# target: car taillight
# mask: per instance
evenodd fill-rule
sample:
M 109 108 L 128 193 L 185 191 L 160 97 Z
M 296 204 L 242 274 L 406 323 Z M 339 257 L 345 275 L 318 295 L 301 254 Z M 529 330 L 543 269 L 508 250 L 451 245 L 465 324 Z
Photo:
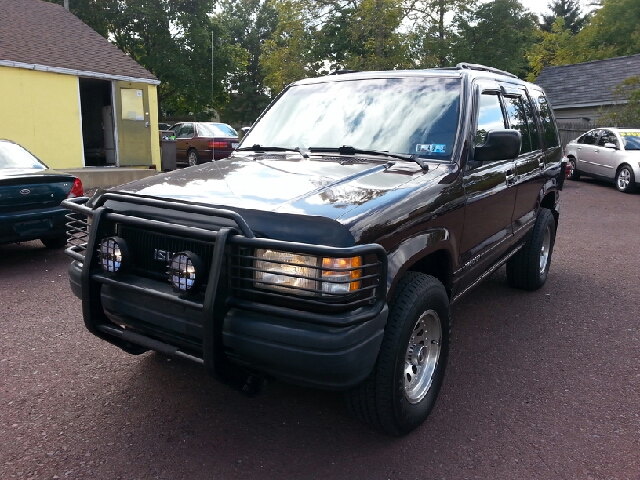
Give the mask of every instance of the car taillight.
M 81 180 L 78 178 L 76 178 L 72 187 L 67 197 L 68 198 L 72 198 L 81 197 L 84 195 L 83 186 Z
M 223 141 L 210 141 L 209 144 L 209 148 L 228 148 L 230 147 L 229 142 Z

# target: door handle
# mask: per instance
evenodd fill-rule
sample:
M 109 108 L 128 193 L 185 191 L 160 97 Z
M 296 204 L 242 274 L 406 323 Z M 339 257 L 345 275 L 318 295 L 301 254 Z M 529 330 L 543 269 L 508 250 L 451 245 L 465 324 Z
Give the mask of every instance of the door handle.
M 511 185 L 515 183 L 517 179 L 517 175 L 515 173 L 515 169 L 511 168 L 511 169 L 506 170 L 505 174 L 506 178 L 506 182 L 507 186 Z

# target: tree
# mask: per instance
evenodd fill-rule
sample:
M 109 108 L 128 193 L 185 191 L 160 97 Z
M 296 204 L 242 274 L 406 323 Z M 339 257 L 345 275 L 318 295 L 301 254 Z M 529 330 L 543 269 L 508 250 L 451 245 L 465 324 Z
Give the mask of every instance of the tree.
M 416 66 L 425 67 L 444 67 L 449 65 L 453 62 L 452 53 L 452 48 L 457 36 L 456 25 L 446 19 L 453 18 L 460 18 L 471 13 L 476 4 L 475 0 L 430 0 L 425 2 L 414 2 L 406 6 L 407 18 L 413 22 L 413 30 L 410 35 L 412 46 L 412 56 L 417 59 Z
M 640 22 L 640 2 L 636 0 L 602 0 L 602 7 L 594 13 L 589 24 L 582 29 L 575 37 L 567 56 L 570 63 L 576 63 L 636 54 L 640 53 L 640 30 L 638 26 Z
M 526 54 L 536 41 L 537 19 L 535 15 L 527 11 L 518 0 L 494 0 L 487 3 L 481 4 L 476 10 L 457 18 L 458 37 L 453 47 L 454 62 L 464 62 L 479 63 L 508 71 L 522 78 L 526 76 L 529 70 Z
M 156 0 L 152 2 L 144 0 L 72 0 L 70 8 L 83 21 L 110 40 L 119 48 L 156 76 L 161 82 L 157 92 L 161 112 L 177 114 L 201 112 L 222 106 L 227 100 L 226 81 L 229 73 L 243 67 L 244 53 L 229 42 L 223 25 L 211 17 L 214 0 Z M 55 0 L 57 4 L 63 0 Z
M 247 56 L 247 67 L 231 75 L 229 79 L 230 101 L 221 111 L 221 116 L 224 121 L 237 125 L 251 125 L 272 99 L 264 82 L 264 75 L 259 62 L 264 42 L 269 39 L 276 29 L 278 20 L 277 12 L 272 3 L 262 0 L 224 0 L 221 4 L 220 22 L 225 25 L 229 35 L 229 41 L 245 51 Z
M 570 30 L 564 27 L 564 21 L 562 17 L 557 17 L 549 32 L 541 30 L 537 33 L 538 40 L 530 49 L 527 54 L 527 58 L 530 66 L 530 71 L 526 80 L 533 82 L 539 75 L 544 67 L 550 66 L 563 65 L 569 63 L 567 56 L 572 42 L 572 35 Z
M 311 23 L 309 6 L 304 1 L 284 0 L 273 0 L 272 4 L 278 13 L 278 24 L 272 36 L 264 42 L 262 52 L 259 63 L 264 73 L 264 83 L 269 89 L 272 96 L 283 90 L 289 83 L 303 78 L 317 76 L 320 65 L 312 54 L 313 44 L 313 29 Z
M 350 22 L 349 31 L 350 46 L 345 56 L 345 64 L 347 68 L 358 70 L 382 70 L 408 66 L 406 52 L 407 46 L 403 36 L 397 31 L 402 21 L 402 9 L 395 0 L 362 0 L 354 11 Z
M 564 28 L 569 30 L 572 34 L 576 34 L 581 30 L 588 20 L 588 16 L 582 14 L 579 1 L 573 0 L 554 0 L 547 5 L 552 15 L 543 15 L 543 21 L 541 25 L 542 30 L 550 33 L 555 22 L 558 17 L 562 18 L 564 22 Z

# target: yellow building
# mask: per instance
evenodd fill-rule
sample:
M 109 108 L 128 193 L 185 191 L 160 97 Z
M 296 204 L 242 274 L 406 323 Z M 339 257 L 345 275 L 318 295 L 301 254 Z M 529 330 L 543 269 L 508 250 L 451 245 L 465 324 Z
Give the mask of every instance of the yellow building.
M 158 126 L 157 78 L 61 6 L 38 0 L 0 0 L 0 110 L 0 138 L 10 139 L 24 146 L 52 168 L 68 170 L 95 167 L 137 167 L 148 170 L 161 168 Z

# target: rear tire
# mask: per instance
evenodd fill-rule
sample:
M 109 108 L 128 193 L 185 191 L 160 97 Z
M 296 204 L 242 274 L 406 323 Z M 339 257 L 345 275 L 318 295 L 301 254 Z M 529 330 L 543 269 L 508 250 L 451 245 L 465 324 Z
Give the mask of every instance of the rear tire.
M 369 377 L 362 383 L 345 394 L 347 406 L 356 417 L 379 431 L 396 436 L 405 435 L 423 423 L 433 408 L 443 381 L 449 350 L 450 324 L 449 299 L 444 287 L 436 278 L 416 272 L 408 272 L 398 285 L 394 294 L 384 336 L 376 363 Z
M 577 169 L 577 164 L 575 159 L 571 158 L 570 157 L 569 162 L 571 166 L 571 171 L 567 179 L 574 181 L 576 181 L 580 179 L 580 173 Z
M 507 281 L 513 287 L 533 291 L 543 286 L 546 281 L 551 262 L 551 257 L 555 241 L 556 226 L 554 217 L 549 209 L 541 208 L 530 236 L 521 250 L 507 261 Z
M 616 188 L 620 191 L 624 193 L 633 193 L 635 190 L 635 178 L 633 170 L 627 165 L 622 165 L 618 171 L 615 178 Z
M 65 234 L 61 236 L 53 237 L 45 237 L 40 239 L 46 248 L 51 249 L 59 249 L 65 247 L 67 243 L 67 238 Z

